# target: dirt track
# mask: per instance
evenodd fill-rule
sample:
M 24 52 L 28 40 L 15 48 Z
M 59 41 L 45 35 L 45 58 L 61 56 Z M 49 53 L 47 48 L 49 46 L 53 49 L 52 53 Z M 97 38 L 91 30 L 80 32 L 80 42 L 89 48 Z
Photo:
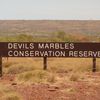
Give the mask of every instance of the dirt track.
M 13 78 L 14 80 L 14 76 L 8 76 L 4 75 L 0 80 L 0 83 L 7 84 L 9 84 L 10 88 L 12 88 L 17 92 L 21 94 L 24 99 L 25 100 L 100 100 L 100 96 L 99 98 L 100 92 L 100 73 L 94 73 L 96 74 L 91 74 L 87 75 L 87 80 L 85 81 L 70 82 L 66 83 L 68 82 L 57 84 L 43 84 L 43 83 L 27 85 L 14 83 Z M 89 82 L 88 80 L 89 78 Z

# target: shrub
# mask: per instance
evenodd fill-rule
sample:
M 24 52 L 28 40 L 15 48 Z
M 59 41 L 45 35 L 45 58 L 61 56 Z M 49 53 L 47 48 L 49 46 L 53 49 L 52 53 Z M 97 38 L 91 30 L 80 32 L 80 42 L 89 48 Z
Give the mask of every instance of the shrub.
M 80 77 L 78 73 L 73 73 L 70 77 L 70 81 L 78 81 Z
M 14 64 L 11 62 L 6 62 L 2 65 L 6 68 L 8 68 Z
M 33 36 L 25 34 L 21 34 L 17 36 L 16 39 L 18 42 L 32 42 L 33 40 Z
M 33 70 L 35 71 L 30 71 L 22 73 L 17 75 L 16 80 L 17 81 L 22 83 L 23 82 L 36 83 L 43 83 L 47 82 L 48 84 L 48 82 L 52 83 L 56 82 L 56 77 L 52 74 L 47 71 L 41 70 Z
M 2 96 L 0 96 L 0 100 L 22 100 L 22 97 L 16 92 L 11 88 L 2 84 L 0 84 L 0 94 L 2 94 Z
M 29 65 L 29 66 L 26 64 L 27 65 L 23 64 L 15 64 L 11 66 L 10 67 L 7 72 L 7 74 L 15 74 L 22 73 L 26 71 L 29 71 L 34 70 L 34 66 Z
M 66 34 L 66 33 L 62 31 L 58 31 L 60 32 L 57 32 L 57 37 L 61 39 L 61 40 L 65 40 Z
M 10 94 L 8 94 L 2 97 L 2 100 L 22 100 L 20 96 L 16 94 L 12 93 Z
M 33 70 L 35 71 L 30 71 L 22 73 L 18 75 L 17 74 L 16 80 L 22 82 L 28 81 L 31 82 L 29 81 L 33 82 L 37 82 L 35 83 L 40 82 L 46 81 L 45 80 L 48 75 L 48 72 L 41 70 Z
M 54 83 L 56 82 L 56 76 L 53 74 L 52 74 L 47 78 L 47 82 Z

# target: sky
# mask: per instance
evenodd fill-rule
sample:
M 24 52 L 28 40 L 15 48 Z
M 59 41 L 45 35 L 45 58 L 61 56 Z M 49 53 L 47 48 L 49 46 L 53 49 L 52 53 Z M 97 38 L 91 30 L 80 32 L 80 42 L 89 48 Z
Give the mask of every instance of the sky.
M 0 19 L 3 20 L 15 19 L 28 20 L 100 20 L 100 0 L 0 0 Z

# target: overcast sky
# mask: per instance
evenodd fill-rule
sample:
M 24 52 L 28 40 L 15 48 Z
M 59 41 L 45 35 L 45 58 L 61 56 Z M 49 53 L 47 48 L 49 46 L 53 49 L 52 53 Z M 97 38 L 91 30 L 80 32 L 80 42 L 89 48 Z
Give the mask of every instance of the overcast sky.
M 0 0 L 0 19 L 51 19 L 56 20 L 54 19 L 58 20 L 59 19 L 64 20 L 62 19 L 66 20 L 70 20 L 68 19 L 72 20 L 76 19 L 77 21 L 77 19 L 82 20 L 80 19 L 87 20 L 89 19 L 94 20 L 99 19 L 100 21 L 100 0 Z

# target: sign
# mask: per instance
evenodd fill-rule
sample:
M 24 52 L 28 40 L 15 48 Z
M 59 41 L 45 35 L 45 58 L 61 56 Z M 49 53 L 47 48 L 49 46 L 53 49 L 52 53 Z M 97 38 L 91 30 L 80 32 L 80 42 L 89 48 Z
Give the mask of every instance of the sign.
M 83 58 L 91 58 L 95 57 L 96 58 L 100 58 L 100 43 L 82 43 L 66 42 L 0 42 L 0 55 L 3 57 L 68 57 Z

